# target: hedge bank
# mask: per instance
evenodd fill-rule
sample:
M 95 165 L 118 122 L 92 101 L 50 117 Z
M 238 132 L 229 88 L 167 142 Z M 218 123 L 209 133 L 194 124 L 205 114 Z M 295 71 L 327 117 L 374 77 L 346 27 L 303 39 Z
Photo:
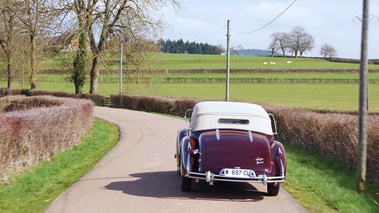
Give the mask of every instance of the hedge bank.
M 93 119 L 93 111 L 94 103 L 90 100 L 66 98 L 60 98 L 49 96 L 39 96 L 31 97 L 19 96 L 15 97 L 9 96 L 0 98 L 0 104 L 1 108 L 0 115 L 0 172 L 2 181 L 6 182 L 12 173 L 29 167 L 43 160 L 49 159 L 55 154 L 66 150 L 73 146 L 77 145 L 82 137 L 92 125 Z
M 43 96 L 48 95 L 46 96 L 63 97 L 70 98 L 83 99 L 87 99 L 92 100 L 95 104 L 97 106 L 104 106 L 105 102 L 105 97 L 100 95 L 92 94 L 77 94 L 61 92 L 51 91 L 38 90 L 22 89 L 14 89 L 0 88 L 0 97 L 7 96 L 23 95 L 26 96 Z
M 260 104 L 269 112 L 275 115 L 277 120 L 278 134 L 278 139 L 297 146 L 307 150 L 317 151 L 321 154 L 337 156 L 347 164 L 355 168 L 357 164 L 358 146 L 358 113 L 354 112 L 347 112 L 318 111 L 303 109 L 297 109 L 274 105 L 264 104 Z M 200 100 L 188 99 L 179 99 L 164 97 L 158 97 L 134 95 L 111 95 L 112 107 L 169 114 L 179 116 L 183 116 L 186 109 L 192 108 Z M 368 135 L 367 162 L 368 170 L 375 175 L 379 176 L 379 137 L 379 114 L 369 114 L 367 127 Z

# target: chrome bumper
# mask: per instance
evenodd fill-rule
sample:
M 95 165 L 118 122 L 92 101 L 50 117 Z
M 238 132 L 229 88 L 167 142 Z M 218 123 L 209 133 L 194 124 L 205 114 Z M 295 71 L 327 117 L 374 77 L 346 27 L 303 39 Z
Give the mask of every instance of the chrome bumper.
M 265 185 L 268 183 L 273 183 L 284 182 L 285 178 L 285 176 L 272 176 L 272 177 L 265 175 L 267 174 L 254 176 L 244 177 L 233 177 L 216 174 L 209 171 L 208 171 L 204 173 L 189 172 L 187 175 L 184 175 L 189 178 L 196 179 L 205 180 L 211 185 L 213 185 L 213 182 L 216 181 L 237 182 L 250 182 L 261 183 Z

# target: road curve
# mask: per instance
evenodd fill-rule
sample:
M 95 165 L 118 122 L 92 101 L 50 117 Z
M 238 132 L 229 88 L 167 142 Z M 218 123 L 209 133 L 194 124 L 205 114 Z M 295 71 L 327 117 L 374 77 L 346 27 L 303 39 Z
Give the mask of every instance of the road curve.
M 119 143 L 87 174 L 60 196 L 47 208 L 46 213 L 55 213 L 116 212 L 217 212 L 306 212 L 306 210 L 282 188 L 276 197 L 266 196 L 266 187 L 261 184 L 231 183 L 216 182 L 213 187 L 203 183 L 193 184 L 193 191 L 184 193 L 180 189 L 180 178 L 176 173 L 176 162 L 174 158 L 176 134 L 178 129 L 184 126 L 183 120 L 143 112 L 111 108 L 95 107 L 94 114 L 97 117 L 118 125 L 121 133 Z

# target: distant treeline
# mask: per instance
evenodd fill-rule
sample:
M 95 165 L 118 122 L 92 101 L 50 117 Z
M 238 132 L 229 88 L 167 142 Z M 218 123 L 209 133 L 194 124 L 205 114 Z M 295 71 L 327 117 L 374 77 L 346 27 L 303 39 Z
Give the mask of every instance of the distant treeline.
M 176 40 L 171 40 L 169 39 L 165 40 L 161 39 L 157 42 L 161 49 L 161 52 L 170 53 L 176 53 L 197 54 L 208 54 L 219 55 L 224 52 L 226 51 L 224 49 L 221 45 L 217 46 L 211 45 L 207 43 L 199 43 L 186 41 L 185 43 L 182 39 Z

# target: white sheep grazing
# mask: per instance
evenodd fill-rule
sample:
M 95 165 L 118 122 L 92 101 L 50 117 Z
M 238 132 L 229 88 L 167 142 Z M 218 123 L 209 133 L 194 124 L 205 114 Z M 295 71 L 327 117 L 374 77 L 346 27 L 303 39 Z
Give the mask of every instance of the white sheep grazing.
M 263 62 L 264 65 L 268 64 L 266 63 L 268 62 Z
M 270 62 L 270 64 L 277 64 L 274 62 Z
M 293 62 L 291 61 L 287 61 L 287 64 L 291 64 Z

